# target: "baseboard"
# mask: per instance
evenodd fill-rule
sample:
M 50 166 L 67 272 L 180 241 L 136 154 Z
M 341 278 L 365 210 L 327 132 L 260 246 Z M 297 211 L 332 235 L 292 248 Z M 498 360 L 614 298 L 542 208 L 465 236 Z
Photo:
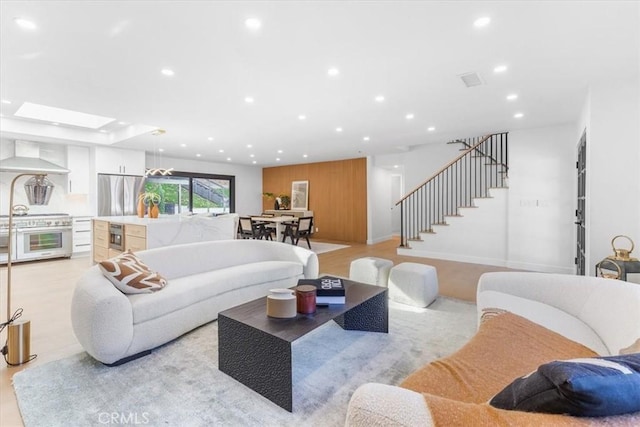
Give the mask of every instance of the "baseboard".
M 367 243 L 368 245 L 380 243 L 388 240 L 392 239 L 394 235 L 392 234 L 382 237 L 380 237 L 373 239 L 367 239 Z
M 398 248 L 397 255 L 412 256 L 445 260 L 459 262 L 488 265 L 514 269 L 541 272 L 549 273 L 574 274 L 575 272 L 572 267 L 564 267 L 552 265 L 529 263 L 524 262 L 490 258 L 478 257 L 465 255 L 442 253 L 419 250 L 414 249 Z

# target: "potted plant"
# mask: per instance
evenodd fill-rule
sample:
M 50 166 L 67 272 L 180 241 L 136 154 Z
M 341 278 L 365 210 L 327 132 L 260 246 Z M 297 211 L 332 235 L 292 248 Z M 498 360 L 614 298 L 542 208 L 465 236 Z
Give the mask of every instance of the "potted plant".
M 160 194 L 153 192 L 148 191 L 146 192 L 140 193 L 138 203 L 138 216 L 143 218 L 144 214 L 144 206 L 148 204 L 149 206 L 149 218 L 158 218 L 159 210 L 158 206 L 161 200 Z
M 264 197 L 269 200 L 274 200 L 274 209 L 277 210 L 280 208 L 278 197 L 273 193 L 269 192 L 263 192 L 263 197 Z
M 289 195 L 284 194 L 279 195 L 281 207 L 283 209 L 289 209 L 291 200 Z

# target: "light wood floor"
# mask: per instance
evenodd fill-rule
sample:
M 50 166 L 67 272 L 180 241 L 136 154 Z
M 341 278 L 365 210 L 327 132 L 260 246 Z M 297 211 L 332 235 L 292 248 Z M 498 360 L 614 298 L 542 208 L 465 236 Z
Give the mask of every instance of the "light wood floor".
M 67 260 L 58 260 L 16 264 L 12 265 L 12 312 L 20 307 L 24 309 L 23 319 L 31 320 L 31 353 L 39 354 L 35 360 L 19 367 L 8 367 L 0 361 L 0 427 L 23 426 L 11 383 L 11 377 L 19 371 L 83 351 L 77 342 L 71 328 L 70 314 L 70 305 L 73 288 L 80 275 L 92 265 L 88 257 L 80 257 Z M 365 256 L 374 256 L 392 260 L 396 264 L 403 262 L 418 262 L 435 266 L 437 270 L 441 295 L 475 302 L 476 284 L 480 275 L 488 271 L 506 271 L 503 268 L 414 257 L 398 256 L 396 250 L 399 240 L 394 239 L 374 245 L 353 244 L 348 248 L 319 255 L 320 272 L 348 277 L 350 261 Z M 0 319 L 5 320 L 6 312 L 6 267 L 1 267 L 0 272 Z M 3 346 L 6 339 L 6 329 L 0 338 Z

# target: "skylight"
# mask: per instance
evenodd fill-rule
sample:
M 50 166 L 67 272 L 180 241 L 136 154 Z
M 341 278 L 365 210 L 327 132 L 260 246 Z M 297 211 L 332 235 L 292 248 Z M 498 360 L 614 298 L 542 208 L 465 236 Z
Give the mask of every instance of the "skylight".
M 112 118 L 105 117 L 69 110 L 26 102 L 16 111 L 15 116 L 26 118 L 75 126 L 93 129 L 97 129 L 116 120 Z

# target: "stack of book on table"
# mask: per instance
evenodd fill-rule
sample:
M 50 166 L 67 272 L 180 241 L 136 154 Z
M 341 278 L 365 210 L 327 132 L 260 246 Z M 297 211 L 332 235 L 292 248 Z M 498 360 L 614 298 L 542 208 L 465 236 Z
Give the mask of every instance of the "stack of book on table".
M 346 304 L 346 299 L 345 288 L 342 279 L 339 278 L 326 276 L 318 279 L 299 279 L 298 285 L 312 285 L 316 287 L 316 304 L 324 305 L 325 304 Z

